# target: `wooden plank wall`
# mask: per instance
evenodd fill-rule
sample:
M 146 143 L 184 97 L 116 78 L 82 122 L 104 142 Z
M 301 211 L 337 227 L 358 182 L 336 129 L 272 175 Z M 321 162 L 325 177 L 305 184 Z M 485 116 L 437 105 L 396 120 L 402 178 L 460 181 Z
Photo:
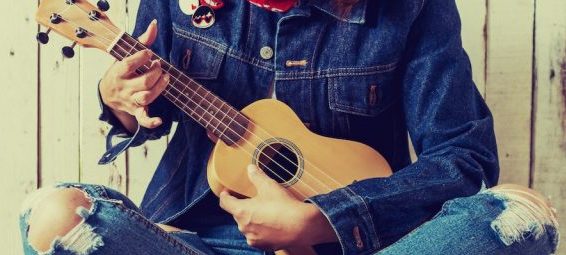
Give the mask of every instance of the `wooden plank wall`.
M 139 202 L 168 141 L 164 138 L 130 150 L 109 166 L 98 166 L 97 162 L 104 149 L 104 137 L 109 127 L 97 120 L 99 105 L 97 97 L 97 82 L 112 61 L 106 54 L 93 50 L 78 50 L 74 59 L 62 59 L 59 48 L 70 43 L 53 34 L 48 46 L 38 47 L 33 38 L 38 29 L 33 19 L 37 1 L 15 1 L 7 14 L 12 22 L 0 24 L 0 30 L 9 35 L 0 41 L 0 78 L 3 82 L 3 90 L 0 94 L 0 113 L 7 125 L 2 125 L 0 135 L 0 190 L 5 204 L 0 212 L 0 229 L 5 229 L 0 239 L 0 245 L 7 254 L 21 254 L 21 242 L 17 233 L 17 218 L 20 204 L 25 195 L 37 188 L 62 181 L 104 184 L 128 194 L 135 202 Z M 566 77 L 566 2 L 558 0 L 457 0 L 463 22 L 463 42 L 472 62 L 474 82 L 494 113 L 502 169 L 501 182 L 511 182 L 534 187 L 552 198 L 560 214 L 566 214 L 566 188 L 562 184 L 566 182 Z M 111 15 L 118 26 L 129 31 L 133 29 L 139 0 L 112 1 Z M 556 254 L 566 253 L 565 248 Z

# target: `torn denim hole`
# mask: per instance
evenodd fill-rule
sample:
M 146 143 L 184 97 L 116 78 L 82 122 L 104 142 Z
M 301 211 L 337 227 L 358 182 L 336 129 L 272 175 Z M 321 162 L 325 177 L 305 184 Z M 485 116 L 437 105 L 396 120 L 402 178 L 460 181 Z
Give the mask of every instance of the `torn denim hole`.
M 91 201 L 91 208 L 89 210 L 81 206 L 77 207 L 75 212 L 83 219 L 79 223 L 63 236 L 58 236 L 54 238 L 49 250 L 41 252 L 36 252 L 40 255 L 45 255 L 54 254 L 56 248 L 61 248 L 66 251 L 70 252 L 77 255 L 87 255 L 91 253 L 104 245 L 102 238 L 99 234 L 95 233 L 95 228 L 86 223 L 87 218 L 94 213 L 96 206 L 96 201 L 104 201 L 117 204 L 123 204 L 122 200 L 108 199 L 95 197 L 91 197 L 87 192 L 79 187 L 73 186 L 68 187 L 47 187 L 36 191 L 30 195 L 22 205 L 21 213 L 26 219 L 26 224 L 29 219 L 29 215 L 32 209 L 36 207 L 38 203 L 43 200 L 55 191 L 65 188 L 74 188 L 81 191 L 87 199 Z
M 485 193 L 491 194 L 504 202 L 505 208 L 502 212 L 491 224 L 491 228 L 496 232 L 503 243 L 508 246 L 514 243 L 523 241 L 529 234 L 533 235 L 535 239 L 539 239 L 542 235 L 546 233 L 548 227 L 558 228 L 558 223 L 555 209 L 549 206 L 540 198 L 528 192 L 517 190 L 512 190 L 500 189 L 498 190 L 486 190 Z M 557 231 L 554 242 L 557 244 L 559 238 Z M 533 201 L 525 197 L 531 198 L 538 202 Z

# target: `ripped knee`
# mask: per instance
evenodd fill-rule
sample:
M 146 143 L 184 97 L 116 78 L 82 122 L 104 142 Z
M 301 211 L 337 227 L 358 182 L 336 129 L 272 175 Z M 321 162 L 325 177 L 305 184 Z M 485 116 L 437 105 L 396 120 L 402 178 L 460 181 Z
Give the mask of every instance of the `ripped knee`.
M 22 215 L 27 214 L 27 225 L 26 234 L 29 245 L 40 254 L 47 254 L 53 252 L 56 247 L 60 247 L 64 250 L 72 252 L 79 255 L 85 255 L 95 250 L 103 244 L 102 239 L 99 235 L 94 232 L 94 228 L 85 223 L 85 218 L 90 214 L 93 207 L 92 201 L 85 192 L 77 188 L 66 188 L 47 187 L 38 190 L 31 194 L 24 202 L 22 206 Z
M 505 204 L 505 209 L 491 224 L 491 228 L 496 232 L 503 243 L 508 246 L 514 243 L 522 241 L 529 235 L 533 235 L 535 239 L 539 239 L 543 234 L 547 233 L 547 228 L 551 227 L 557 230 L 558 226 L 556 211 L 552 206 L 549 200 L 541 194 L 531 189 L 517 185 L 509 184 L 505 184 L 491 188 L 488 192 L 503 200 Z M 557 235 L 555 239 L 559 239 Z

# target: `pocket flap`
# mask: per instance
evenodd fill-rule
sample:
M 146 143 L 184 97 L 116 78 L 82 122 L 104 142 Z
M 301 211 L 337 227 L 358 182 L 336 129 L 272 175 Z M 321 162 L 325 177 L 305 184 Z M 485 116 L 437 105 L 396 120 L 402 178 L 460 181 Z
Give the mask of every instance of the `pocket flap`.
M 182 29 L 174 25 L 174 33 L 173 44 L 170 57 L 172 63 L 186 73 L 190 77 L 194 79 L 203 79 L 208 80 L 217 78 L 222 64 L 227 51 L 227 47 L 217 43 L 208 38 L 204 38 L 202 35 L 198 35 Z
M 397 99 L 400 94 L 397 90 L 399 86 L 395 86 L 392 73 L 381 74 L 362 76 L 346 76 L 329 78 L 329 103 L 330 109 L 335 111 L 365 116 L 375 116 L 381 112 Z

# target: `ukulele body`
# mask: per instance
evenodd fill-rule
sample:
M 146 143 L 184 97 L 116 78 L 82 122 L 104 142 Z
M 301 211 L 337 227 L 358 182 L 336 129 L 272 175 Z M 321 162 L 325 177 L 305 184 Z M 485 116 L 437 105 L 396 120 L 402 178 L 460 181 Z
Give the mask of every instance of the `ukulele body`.
M 265 99 L 253 103 L 240 111 L 251 120 L 248 126 L 248 130 L 242 139 L 230 147 L 221 141 L 216 144 L 209 159 L 207 170 L 208 182 L 213 192 L 218 196 L 224 188 L 246 197 L 252 197 L 256 195 L 256 190 L 248 178 L 246 169 L 249 164 L 254 164 L 263 170 L 268 176 L 277 181 L 300 200 L 319 194 L 324 194 L 352 183 L 359 180 L 380 177 L 389 177 L 392 173 L 391 168 L 383 157 L 379 153 L 369 146 L 356 142 L 325 137 L 315 134 L 308 130 L 296 115 L 285 103 L 272 99 Z M 311 247 L 298 247 L 293 249 L 277 253 L 299 255 L 315 254 Z

